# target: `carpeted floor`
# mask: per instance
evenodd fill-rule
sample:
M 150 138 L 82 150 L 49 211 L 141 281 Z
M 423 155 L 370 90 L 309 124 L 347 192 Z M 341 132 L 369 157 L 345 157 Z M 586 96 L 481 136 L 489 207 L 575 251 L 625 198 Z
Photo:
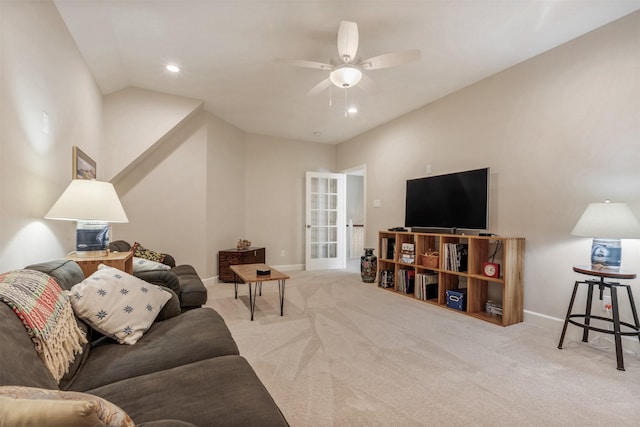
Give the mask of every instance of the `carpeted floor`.
M 504 328 L 404 297 L 362 282 L 358 273 L 351 271 L 295 272 L 286 283 L 284 318 L 279 316 L 277 282 L 266 282 L 256 304 L 255 321 L 250 322 L 247 285 L 240 286 L 238 300 L 234 299 L 233 284 L 220 283 L 209 285 L 209 306 L 217 310 L 225 319 L 244 357 L 248 359 L 292 426 L 640 426 L 640 360 L 634 355 L 625 355 L 626 372 L 616 370 L 614 348 L 598 349 L 572 338 L 566 339 L 563 351 L 556 349 L 560 331 L 550 331 L 524 323 Z

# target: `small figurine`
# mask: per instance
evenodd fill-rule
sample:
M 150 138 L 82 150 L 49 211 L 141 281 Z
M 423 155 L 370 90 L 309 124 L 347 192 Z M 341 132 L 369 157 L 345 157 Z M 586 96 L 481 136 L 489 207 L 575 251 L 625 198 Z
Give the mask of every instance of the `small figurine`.
M 250 248 L 251 246 L 251 241 L 249 241 L 245 239 L 239 239 L 238 243 L 237 244 L 237 249 L 241 250 L 245 250 Z

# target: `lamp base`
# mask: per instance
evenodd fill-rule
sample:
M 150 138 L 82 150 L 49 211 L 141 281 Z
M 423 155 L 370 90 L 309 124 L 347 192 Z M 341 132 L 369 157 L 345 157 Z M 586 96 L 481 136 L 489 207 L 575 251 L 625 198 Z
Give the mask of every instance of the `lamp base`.
M 600 270 L 619 271 L 621 264 L 621 244 L 620 239 L 606 239 L 594 238 L 592 243 L 591 258 L 591 265 L 593 270 Z
M 93 257 L 104 256 L 106 255 L 109 242 L 109 226 L 107 222 L 93 221 L 78 221 L 76 229 L 76 255 L 79 257 Z

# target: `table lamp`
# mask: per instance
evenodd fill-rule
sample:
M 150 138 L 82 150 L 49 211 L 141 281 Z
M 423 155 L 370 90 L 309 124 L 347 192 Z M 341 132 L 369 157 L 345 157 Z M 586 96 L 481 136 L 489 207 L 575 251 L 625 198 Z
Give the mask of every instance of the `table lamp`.
M 112 183 L 93 180 L 74 179 L 45 216 L 45 219 L 51 219 L 77 221 L 76 234 L 76 255 L 80 257 L 106 256 L 109 240 L 109 223 L 127 223 L 128 219 Z
M 622 253 L 620 239 L 625 238 L 640 238 L 640 225 L 631 210 L 626 203 L 612 203 L 607 200 L 603 203 L 593 203 L 589 204 L 572 231 L 573 236 L 593 237 L 591 253 L 591 268 L 595 270 L 603 270 L 620 271 Z

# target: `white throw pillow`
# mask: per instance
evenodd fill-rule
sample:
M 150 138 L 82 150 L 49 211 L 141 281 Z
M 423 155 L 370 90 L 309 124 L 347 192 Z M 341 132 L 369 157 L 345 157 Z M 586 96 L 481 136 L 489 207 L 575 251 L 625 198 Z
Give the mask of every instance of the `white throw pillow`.
M 70 291 L 70 300 L 75 314 L 88 323 L 96 330 L 116 340 L 121 344 L 135 344 L 150 327 L 162 308 L 171 297 L 170 293 L 165 291 L 160 287 L 144 281 L 115 268 L 100 264 L 97 271 L 80 283 L 73 286 Z
M 169 270 L 171 267 L 165 264 L 137 257 L 133 257 L 133 272 L 137 273 L 145 271 L 162 270 Z

